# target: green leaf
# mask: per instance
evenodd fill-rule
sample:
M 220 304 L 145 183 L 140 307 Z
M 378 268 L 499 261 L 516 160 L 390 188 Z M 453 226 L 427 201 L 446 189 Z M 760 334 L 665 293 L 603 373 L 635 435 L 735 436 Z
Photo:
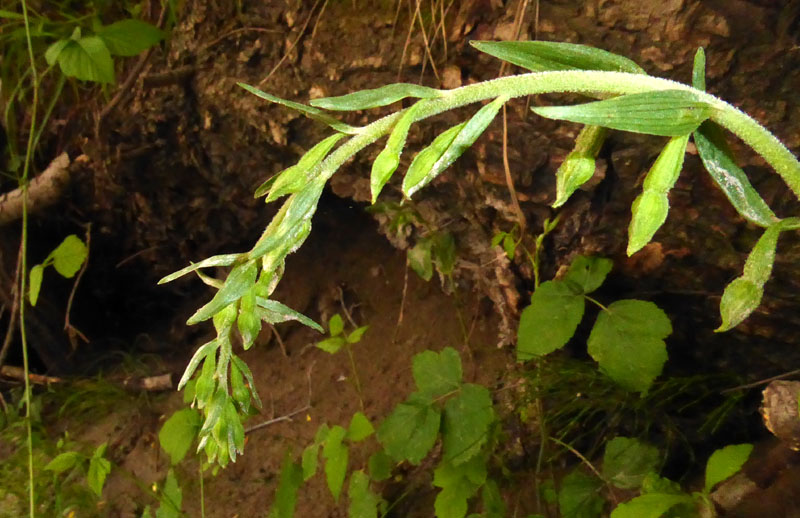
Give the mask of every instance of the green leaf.
M 437 496 L 434 505 L 436 518 L 463 518 L 466 514 L 468 507 L 467 502 L 477 491 L 486 479 L 486 462 L 484 456 L 479 456 L 466 463 L 456 466 L 449 462 L 443 460 L 434 472 L 433 485 L 442 489 Z
M 480 385 L 470 384 L 464 384 L 459 394 L 448 400 L 445 405 L 442 432 L 444 452 L 443 458 L 455 465 L 461 464 L 469 460 L 480 452 L 481 447 L 488 439 L 489 427 L 495 420 L 491 396 L 487 388 Z
M 376 158 L 372 167 L 370 179 L 372 201 L 373 205 L 381 191 L 399 165 L 400 156 L 405 145 L 410 126 L 414 122 L 416 115 L 423 103 L 419 101 L 407 109 L 396 123 L 388 139 L 385 147 Z
M 343 346 L 347 344 L 346 339 L 340 336 L 336 336 L 334 337 L 328 338 L 318 342 L 314 345 L 318 348 L 330 354 L 334 354 L 338 352 Z
M 636 198 L 632 206 L 632 218 L 629 228 L 629 240 L 626 255 L 631 256 L 649 243 L 655 233 L 663 224 L 666 219 L 669 208 L 668 192 L 673 187 L 679 176 L 683 163 L 689 134 L 679 137 L 673 137 L 666 145 L 645 178 L 642 194 Z
M 382 449 L 369 457 L 368 462 L 368 470 L 370 478 L 378 482 L 389 479 L 393 468 L 393 461 Z
M 316 433 L 314 442 L 304 449 L 302 456 L 302 465 L 303 481 L 307 481 L 315 475 L 317 470 L 319 449 L 320 445 L 324 443 L 330 431 L 330 429 L 327 424 L 321 424 Z
M 503 249 L 508 259 L 513 261 L 517 245 L 516 241 L 514 239 L 512 234 L 505 234 L 503 241 Z
M 160 445 L 169 456 L 172 465 L 176 464 L 184 458 L 196 436 L 202 423 L 201 418 L 196 410 L 189 408 L 184 408 L 174 413 L 164 424 L 159 432 L 158 437 Z
M 507 512 L 505 503 L 503 499 L 497 484 L 493 479 L 488 479 L 483 486 L 481 496 L 485 518 L 505 518 Z
M 593 292 L 600 287 L 613 267 L 613 261 L 609 259 L 605 258 L 591 256 L 589 257 L 580 255 L 573 260 L 564 279 L 566 281 L 571 282 L 578 286 L 583 294 L 588 294 Z
M 348 491 L 348 497 L 350 502 L 348 518 L 377 518 L 378 514 L 378 506 L 380 499 L 369 489 L 369 478 L 361 469 L 352 473 Z
M 247 381 L 249 388 L 248 392 L 254 401 L 257 407 L 261 409 L 262 404 L 257 392 L 253 374 L 245 362 L 238 356 L 231 354 L 232 368 L 235 366 Z
M 689 504 L 693 502 L 692 496 L 687 495 L 679 495 L 663 493 L 649 493 L 635 498 L 616 507 L 611 514 L 611 518 L 659 518 L 672 508 L 680 504 Z
M 712 112 L 712 107 L 697 98 L 695 94 L 687 90 L 665 90 L 624 95 L 605 100 L 570 106 L 535 107 L 531 110 L 543 117 L 605 127 L 613 129 L 638 133 L 667 136 L 683 136 L 695 130 L 705 119 L 709 118 Z
M 277 323 L 291 321 L 297 321 L 320 332 L 324 332 L 323 328 L 319 324 L 302 314 L 277 301 L 257 297 L 256 301 L 258 306 L 263 310 L 259 312 L 261 318 L 270 323 Z
M 347 439 L 352 442 L 359 442 L 370 436 L 375 432 L 374 428 L 367 417 L 360 411 L 355 413 L 351 419 L 347 432 Z
M 182 503 L 182 491 L 177 480 L 173 469 L 169 469 L 166 480 L 162 490 L 162 494 L 159 500 L 160 505 L 156 513 L 156 518 L 180 518 L 182 515 L 181 511 Z
M 377 438 L 387 453 L 397 462 L 408 460 L 411 464 L 418 465 L 431 449 L 435 442 L 439 431 L 441 420 L 441 413 L 429 401 L 414 392 L 406 402 L 399 404 L 380 426 L 377 432 Z
M 224 266 L 229 266 L 233 264 L 245 254 L 236 253 L 234 254 L 227 254 L 210 257 L 197 263 L 194 263 L 178 271 L 164 277 L 158 281 L 158 284 L 165 284 L 185 275 L 201 268 Z
M 347 469 L 349 453 L 348 447 L 342 442 L 346 435 L 346 430 L 340 426 L 335 426 L 330 429 L 323 446 L 323 456 L 326 460 L 325 465 L 325 470 L 327 485 L 332 495 L 337 503 L 342 489 Z
M 563 205 L 578 188 L 591 179 L 595 172 L 595 160 L 605 140 L 607 131 L 604 127 L 588 125 L 584 127 L 578 135 L 574 149 L 559 167 L 556 174 L 556 200 L 551 207 L 557 208 Z
M 422 239 L 417 242 L 415 246 L 407 251 L 407 260 L 409 267 L 423 279 L 428 282 L 433 276 L 433 269 L 432 252 L 433 242 L 429 239 Z
M 308 106 L 276 97 L 248 84 L 237 82 L 238 86 L 259 97 L 266 100 L 286 107 L 299 112 L 307 117 L 327 125 L 337 131 L 345 134 L 354 135 L 358 133 L 359 129 L 342 122 L 319 109 Z
M 600 518 L 605 502 L 600 494 L 603 484 L 598 478 L 586 474 L 579 470 L 574 470 L 563 479 L 558 494 L 558 501 L 559 509 L 562 518 Z
M 703 47 L 699 47 L 694 58 L 692 76 L 692 85 L 696 90 L 706 91 L 705 69 L 706 63 L 705 53 Z
M 344 322 L 340 314 L 334 314 L 330 319 L 328 325 L 328 332 L 330 336 L 337 336 L 343 333 L 344 326 Z
M 284 458 L 281 471 L 280 478 L 274 501 L 269 514 L 269 518 L 293 518 L 297 499 L 297 493 L 299 488 L 303 482 L 303 471 L 301 467 L 291 459 L 291 455 L 287 452 Z
M 438 232 L 433 237 L 432 257 L 438 271 L 443 275 L 450 275 L 454 270 L 457 258 L 455 242 L 453 235 L 448 232 Z
M 30 284 L 29 291 L 29 301 L 31 306 L 35 306 L 38 300 L 38 298 L 43 278 L 44 265 L 38 264 L 30 269 L 29 284 Z
M 700 157 L 706 169 L 714 181 L 740 215 L 750 222 L 763 227 L 768 227 L 779 220 L 751 184 L 743 170 L 738 167 L 728 146 L 721 128 L 716 124 L 710 121 L 705 121 L 692 135 Z
M 107 476 L 111 470 L 111 464 L 109 460 L 103 457 L 107 445 L 103 442 L 95 451 L 90 460 L 87 475 L 87 482 L 91 490 L 99 497 L 101 497 L 104 484 Z
M 403 192 L 408 198 L 435 178 L 464 153 L 477 139 L 494 119 L 500 109 L 509 98 L 505 96 L 500 96 L 482 107 L 473 116 L 458 132 L 448 146 L 419 181 L 407 185 L 406 182 L 411 174 L 414 163 L 410 168 L 403 185 Z
M 96 36 L 91 36 L 69 41 L 61 50 L 57 59 L 62 73 L 68 77 L 74 77 L 78 79 L 103 83 L 111 83 L 115 82 L 113 60 L 109 51 L 102 39 Z
M 143 21 L 135 19 L 125 19 L 100 28 L 96 33 L 104 42 L 111 54 L 121 56 L 135 56 L 164 39 L 164 32 L 152 25 Z
M 178 390 L 181 390 L 187 383 L 194 373 L 199 363 L 207 357 L 211 353 L 216 351 L 218 344 L 217 340 L 213 340 L 201 346 L 197 349 L 187 366 L 178 384 Z
M 347 343 L 352 344 L 358 343 L 362 339 L 363 335 L 369 328 L 369 326 L 360 326 L 353 331 L 347 335 L 346 339 Z
M 70 39 L 59 39 L 53 43 L 49 46 L 45 53 L 45 59 L 48 65 L 52 66 L 56 64 L 60 55 L 64 48 L 74 42 Z
M 521 315 L 518 333 L 517 354 L 517 361 L 526 361 L 530 359 L 548 354 L 564 346 L 573 335 L 583 316 L 584 308 L 584 300 L 582 295 L 576 294 L 572 287 L 566 282 L 558 281 L 548 281 L 541 284 L 532 295 L 530 305 L 524 309 Z
M 413 377 L 419 392 L 428 397 L 434 399 L 456 390 L 460 387 L 462 376 L 462 365 L 459 355 L 456 350 L 451 347 L 446 347 L 439 353 L 427 350 L 414 356 L 412 362 Z
M 715 451 L 710 457 L 707 463 L 705 478 L 705 491 L 708 493 L 719 483 L 729 478 L 739 471 L 748 459 L 753 449 L 753 444 L 740 444 L 736 445 L 730 445 Z
M 428 183 L 428 176 L 432 168 L 448 148 L 459 133 L 465 127 L 466 121 L 448 129 L 436 137 L 431 144 L 419 152 L 412 161 L 404 178 L 402 186 L 402 191 L 406 197 L 410 197 L 412 193 Z
M 623 489 L 637 489 L 641 486 L 645 476 L 656 470 L 660 460 L 660 455 L 658 449 L 637 439 L 622 437 L 617 437 L 606 443 L 602 469 L 603 477 L 617 487 Z
M 299 192 L 314 176 L 314 170 L 327 156 L 339 140 L 345 136 L 341 133 L 336 133 L 319 142 L 303 155 L 296 164 L 279 173 L 275 179 L 268 180 L 255 191 L 254 197 L 258 198 L 270 191 L 265 201 L 268 203 L 285 195 Z
M 258 270 L 258 267 L 255 261 L 251 261 L 234 267 L 229 274 L 223 286 L 215 295 L 210 302 L 199 309 L 191 316 L 187 322 L 188 326 L 194 324 L 207 320 L 240 298 L 254 286 Z
M 252 289 L 241 297 L 239 307 L 239 312 L 237 320 L 237 327 L 242 338 L 243 349 L 247 350 L 252 346 L 259 334 L 262 328 L 261 319 L 256 308 L 256 300 L 255 289 Z
M 44 470 L 53 472 L 56 474 L 60 474 L 78 465 L 85 457 L 78 452 L 74 451 L 69 451 L 60 454 L 50 461 L 44 468 Z
M 309 102 L 312 106 L 323 109 L 339 111 L 353 111 L 385 106 L 409 97 L 427 99 L 435 98 L 441 96 L 442 92 L 436 89 L 419 85 L 406 83 L 396 83 L 373 89 L 364 90 L 340 96 L 314 99 Z
M 72 278 L 80 269 L 87 257 L 88 253 L 88 249 L 81 239 L 74 235 L 69 235 L 64 240 L 48 257 L 53 259 L 53 265 L 60 275 L 66 278 Z
M 620 300 L 608 306 L 607 310 L 601 312 L 590 334 L 587 344 L 589 353 L 598 363 L 601 370 L 617 383 L 628 390 L 644 393 L 649 389 L 656 377 L 660 374 L 667 359 L 666 347 L 663 340 L 672 332 L 671 322 L 664 312 L 651 302 L 636 300 Z
M 11 11 L 2 9 L 0 9 L 0 19 L 2 19 L 24 20 L 24 19 L 23 15 L 16 12 Z
M 470 41 L 471 45 L 480 51 L 523 68 L 536 72 L 558 70 L 599 70 L 645 74 L 644 70 L 628 58 L 589 46 L 559 42 L 531 41 Z

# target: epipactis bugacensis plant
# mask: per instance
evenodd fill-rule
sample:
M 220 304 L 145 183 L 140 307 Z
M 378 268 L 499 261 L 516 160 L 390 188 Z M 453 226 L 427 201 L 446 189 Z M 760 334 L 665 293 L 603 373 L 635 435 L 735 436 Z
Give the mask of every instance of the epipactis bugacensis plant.
M 471 42 L 478 50 L 532 71 L 444 91 L 414 84 L 394 84 L 341 96 L 311 100 L 310 106 L 284 100 L 242 83 L 241 87 L 263 99 L 289 107 L 331 127 L 336 132 L 310 149 L 296 164 L 263 183 L 255 193 L 270 202 L 288 194 L 285 202 L 250 251 L 205 258 L 159 281 L 164 284 L 193 271 L 218 293 L 188 320 L 189 325 L 212 319 L 218 337 L 198 348 L 179 383 L 181 389 L 197 371 L 194 402 L 204 415 L 199 445 L 210 461 L 224 466 L 244 449 L 244 433 L 241 416 L 260 404 L 250 369 L 232 350 L 236 332 L 245 350 L 252 346 L 263 322 L 274 323 L 295 319 L 320 331 L 320 325 L 269 297 L 283 274 L 285 257 L 299 248 L 309 234 L 314 212 L 326 181 L 354 154 L 388 134 L 386 145 L 375 160 L 370 174 L 373 203 L 396 169 L 411 125 L 427 117 L 472 103 L 487 101 L 470 119 L 447 130 L 414 157 L 402 181 L 402 192 L 408 198 L 432 181 L 472 145 L 510 99 L 535 94 L 562 92 L 581 93 L 601 100 L 572 106 L 533 107 L 539 116 L 585 124 L 574 147 L 557 172 L 556 208 L 566 202 L 570 195 L 594 174 L 595 158 L 609 129 L 671 137 L 645 178 L 642 192 L 633 203 L 627 252 L 631 256 L 648 243 L 667 217 L 669 206 L 668 194 L 680 173 L 687 144 L 692 136 L 706 170 L 742 217 L 765 230 L 746 260 L 742 275 L 726 286 L 720 305 L 722 323 L 718 331 L 728 330 L 742 322 L 761 302 L 764 284 L 770 276 L 780 232 L 800 228 L 800 218 L 778 218 L 749 182 L 743 170 L 737 166 L 723 136 L 722 127 L 740 138 L 773 167 L 795 194 L 800 197 L 800 164 L 795 156 L 768 131 L 740 110 L 705 92 L 705 56 L 700 48 L 695 58 L 692 86 L 647 75 L 637 64 L 627 58 L 587 46 L 547 42 Z M 406 98 L 419 99 L 413 105 L 362 127 L 349 126 L 328 112 L 362 110 L 389 105 Z M 199 269 L 219 266 L 232 267 L 224 282 L 201 274 Z

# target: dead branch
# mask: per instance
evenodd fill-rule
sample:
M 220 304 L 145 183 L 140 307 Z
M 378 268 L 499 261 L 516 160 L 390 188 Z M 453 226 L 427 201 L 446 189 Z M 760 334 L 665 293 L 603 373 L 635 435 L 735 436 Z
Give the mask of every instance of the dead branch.
M 65 151 L 53 160 L 44 172 L 31 181 L 28 187 L 28 213 L 32 214 L 54 204 L 60 197 L 65 187 L 70 181 L 70 159 Z M 22 218 L 22 188 L 18 188 L 0 196 L 0 227 Z

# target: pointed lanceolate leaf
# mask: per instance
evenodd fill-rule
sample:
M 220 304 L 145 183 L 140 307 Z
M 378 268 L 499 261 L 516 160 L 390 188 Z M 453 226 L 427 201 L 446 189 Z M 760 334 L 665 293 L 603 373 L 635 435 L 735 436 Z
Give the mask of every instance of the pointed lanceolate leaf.
M 444 421 L 442 430 L 444 453 L 444 459 L 456 466 L 469 460 L 479 453 L 481 447 L 488 439 L 489 427 L 495 420 L 491 396 L 487 388 L 480 385 L 470 384 L 464 384 L 459 394 L 447 401 L 444 412 Z
M 274 179 L 269 179 L 255 191 L 253 196 L 257 198 L 269 192 L 265 201 L 268 203 L 284 195 L 300 191 L 311 179 L 311 172 L 330 152 L 337 142 L 343 138 L 345 134 L 338 133 L 328 137 L 315 145 L 299 159 L 298 163 L 284 170 Z
M 442 92 L 436 89 L 419 85 L 406 83 L 397 83 L 388 85 L 375 89 L 364 90 L 341 96 L 315 99 L 310 101 L 311 106 L 324 109 L 339 111 L 353 111 L 385 106 L 409 97 L 416 98 L 429 99 L 441 96 Z
M 234 253 L 236 254 L 229 254 L 213 256 L 196 263 L 190 265 L 178 271 L 164 277 L 158 281 L 158 284 L 165 284 L 194 271 L 203 268 L 222 266 L 230 266 L 245 254 Z
M 705 491 L 709 492 L 719 483 L 729 478 L 739 471 L 748 459 L 753 449 L 753 444 L 741 444 L 737 445 L 730 445 L 715 451 L 710 457 L 707 463 L 705 478 Z
M 152 25 L 143 21 L 135 19 L 127 19 L 113 23 L 98 30 L 96 34 L 103 40 L 111 54 L 121 56 L 134 56 L 155 45 L 164 38 L 164 32 Z
M 676 182 L 682 167 L 689 134 L 679 137 L 673 137 L 666 145 L 645 178 L 642 194 L 636 198 L 632 206 L 632 218 L 629 228 L 629 238 L 627 250 L 627 255 L 631 256 L 649 243 L 655 233 L 663 224 L 667 216 L 669 208 L 668 192 Z
M 595 160 L 605 139 L 606 129 L 599 126 L 585 126 L 577 137 L 575 147 L 560 166 L 556 174 L 556 200 L 552 206 L 556 208 L 564 204 L 579 187 L 592 178 L 595 172 Z
M 570 265 L 564 280 L 571 282 L 578 286 L 583 294 L 590 294 L 600 287 L 613 267 L 613 261 L 609 259 L 593 256 L 589 257 L 581 255 L 575 258 Z
M 60 474 L 80 464 L 84 459 L 83 455 L 76 451 L 68 451 L 60 454 L 50 461 L 44 468 L 44 470 L 53 472 L 56 474 Z
M 427 400 L 416 394 L 412 394 L 407 401 L 398 405 L 394 410 L 383 422 L 377 431 L 377 437 L 387 453 L 397 462 L 408 460 L 411 464 L 418 465 L 428 453 L 435 443 L 439 430 L 441 419 L 440 411 Z
M 462 367 L 460 358 L 456 350 L 451 347 L 446 347 L 439 353 L 429 350 L 415 355 L 412 361 L 412 370 L 414 379 L 418 389 L 422 393 L 431 398 L 436 398 L 458 389 L 461 384 L 462 374 Z
M 333 129 L 342 133 L 353 135 L 358 133 L 359 129 L 342 122 L 319 109 L 298 103 L 286 100 L 270 94 L 248 84 L 237 82 L 237 85 L 251 93 L 263 99 L 289 108 L 299 112 L 312 119 L 327 125 Z
M 481 108 L 460 130 L 450 144 L 432 165 L 430 169 L 417 183 L 407 186 L 405 180 L 403 186 L 404 194 L 409 197 L 434 179 L 464 153 L 477 139 L 485 130 L 495 117 L 502 106 L 508 101 L 508 97 L 501 96 Z M 406 178 L 410 176 L 411 168 Z
M 467 123 L 465 122 L 458 125 L 454 126 L 437 136 L 431 144 L 416 155 L 408 169 L 403 181 L 402 190 L 406 197 L 410 197 L 411 193 L 419 189 L 427 183 L 426 179 L 433 166 L 449 147 L 457 135 Z
M 376 158 L 372 167 L 370 179 L 372 201 L 373 205 L 381 191 L 399 165 L 401 152 L 405 145 L 408 133 L 411 125 L 414 121 L 418 110 L 423 104 L 418 102 L 404 112 L 404 113 L 396 123 L 389 137 L 385 147 Z
M 620 300 L 608 306 L 607 310 L 601 311 L 591 332 L 587 344 L 589 353 L 598 363 L 601 370 L 617 383 L 628 390 L 644 393 L 649 389 L 655 379 L 662 371 L 667 355 L 664 339 L 672 332 L 671 322 L 664 312 L 651 302 L 636 300 Z
M 611 71 L 644 74 L 644 70 L 628 58 L 589 46 L 569 43 L 537 41 L 470 41 L 471 45 L 480 51 L 491 55 L 502 60 L 535 72 L 559 70 L 594 70 Z
M 541 284 L 533 294 L 530 306 L 524 309 L 521 315 L 518 334 L 517 355 L 518 361 L 525 361 L 548 354 L 564 346 L 573 335 L 583 316 L 584 308 L 584 300 L 582 295 L 576 292 L 567 282 L 557 281 L 548 281 Z
M 190 325 L 198 323 L 208 319 L 238 299 L 245 293 L 252 288 L 255 283 L 258 268 L 254 261 L 249 262 L 235 267 L 228 276 L 223 286 L 216 294 L 211 301 L 199 309 L 186 323 Z
M 29 279 L 30 286 L 29 287 L 29 301 L 31 306 L 36 306 L 42 283 L 43 277 L 44 265 L 38 264 L 31 268 Z
M 706 59 L 703 47 L 699 47 L 694 58 L 692 76 L 692 86 L 696 89 L 702 91 L 706 90 L 705 70 L 706 64 Z
M 325 332 L 319 324 L 302 314 L 277 301 L 256 297 L 257 305 L 263 310 L 260 314 L 262 319 L 270 323 L 277 323 L 295 320 L 320 332 Z
M 694 141 L 703 164 L 716 184 L 723 192 L 740 215 L 747 220 L 762 227 L 768 227 L 778 220 L 767 204 L 751 184 L 743 170 L 736 164 L 720 127 L 711 121 L 706 121 L 693 134 Z
M 535 107 L 531 110 L 543 117 L 605 127 L 618 130 L 647 134 L 667 136 L 682 136 L 695 130 L 712 112 L 712 107 L 698 99 L 695 94 L 687 90 L 666 90 L 660 91 L 637 93 L 579 105 L 566 106 Z

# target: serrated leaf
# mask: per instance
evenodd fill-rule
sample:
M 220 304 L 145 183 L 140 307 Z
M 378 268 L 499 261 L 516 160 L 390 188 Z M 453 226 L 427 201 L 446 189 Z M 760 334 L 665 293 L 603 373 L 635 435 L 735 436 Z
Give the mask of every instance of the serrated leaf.
M 336 313 L 329 319 L 328 326 L 328 332 L 330 336 L 337 336 L 343 333 L 344 327 L 344 322 L 340 314 Z
M 369 478 L 361 469 L 352 473 L 348 491 L 349 505 L 348 518 L 377 518 L 378 514 L 378 505 L 380 501 L 379 497 L 372 492 L 369 487 Z
M 763 227 L 768 227 L 778 220 L 773 212 L 751 184 L 745 173 L 735 162 L 728 146 L 721 128 L 717 124 L 706 120 L 693 134 L 693 138 L 700 157 L 706 169 L 716 184 L 722 191 L 739 214 L 750 222 Z
M 369 328 L 369 326 L 360 326 L 347 335 L 346 339 L 347 343 L 352 344 L 358 343 L 362 339 L 363 335 Z
M 309 327 L 320 332 L 324 332 L 322 326 L 300 313 L 277 301 L 257 297 L 256 300 L 258 306 L 263 310 L 259 313 L 261 318 L 266 321 L 272 323 L 277 323 L 295 320 Z
M 388 479 L 391 475 L 394 463 L 391 458 L 382 449 L 369 457 L 368 462 L 368 470 L 370 478 L 378 482 Z
M 283 99 L 265 92 L 248 84 L 237 82 L 238 86 L 255 95 L 268 101 L 281 105 L 299 112 L 307 117 L 327 125 L 335 130 L 345 134 L 354 135 L 358 133 L 359 129 L 342 122 L 319 109 Z
M 72 278 L 80 269 L 87 257 L 88 253 L 88 249 L 81 239 L 75 235 L 68 235 L 48 257 L 53 259 L 53 265 L 60 275 L 66 278 Z
M 464 384 L 459 393 L 445 403 L 442 431 L 444 454 L 444 458 L 455 466 L 464 463 L 479 453 L 481 447 L 488 439 L 489 428 L 495 419 L 491 396 L 487 388 L 479 385 L 471 384 Z
M 29 301 L 31 306 L 35 306 L 38 300 L 43 278 L 44 265 L 38 264 L 31 268 L 29 278 Z
M 111 54 L 121 56 L 135 56 L 160 42 L 164 37 L 164 32 L 152 25 L 143 21 L 135 19 L 125 19 L 100 28 L 96 33 L 104 42 Z
M 663 340 L 672 332 L 671 322 L 664 312 L 651 302 L 636 300 L 621 300 L 610 304 L 606 310 L 601 312 L 590 334 L 587 344 L 589 353 L 598 363 L 601 370 L 617 383 L 628 390 L 644 393 L 649 389 L 656 377 L 660 374 L 667 359 L 666 347 Z
M 107 445 L 104 443 L 96 449 L 93 455 L 90 459 L 87 474 L 87 483 L 92 491 L 99 497 L 101 497 L 106 478 L 111 470 L 111 464 L 109 460 L 103 457 Z
M 600 287 L 613 267 L 613 261 L 609 259 L 600 257 L 590 256 L 589 257 L 580 255 L 573 260 L 564 279 L 566 281 L 571 282 L 578 286 L 583 294 L 588 294 L 593 292 Z
M 201 418 L 196 410 L 189 408 L 185 408 L 174 413 L 164 424 L 159 432 L 158 437 L 160 445 L 169 456 L 172 465 L 176 464 L 184 458 L 196 436 L 202 423 Z
M 536 72 L 559 70 L 599 70 L 645 74 L 644 70 L 631 60 L 622 56 L 589 46 L 562 42 L 528 41 L 470 41 L 471 45 L 480 51 L 523 68 Z
M 611 514 L 611 518 L 659 518 L 672 508 L 680 504 L 690 504 L 694 501 L 690 495 L 679 495 L 664 493 L 649 493 L 635 498 L 616 507 Z
M 375 430 L 367 417 L 360 411 L 354 414 L 351 419 L 347 432 L 346 438 L 352 442 L 360 442 L 373 434 Z
M 517 355 L 517 361 L 525 361 L 548 354 L 564 346 L 574 334 L 583 316 L 584 308 L 584 300 L 582 295 L 576 294 L 574 289 L 566 282 L 558 281 L 548 281 L 541 284 L 532 295 L 530 305 L 524 309 L 521 315 L 518 332 Z
M 380 426 L 377 432 L 377 438 L 387 453 L 397 462 L 408 460 L 411 464 L 418 465 L 431 449 L 436 441 L 441 421 L 441 412 L 418 395 L 412 394 L 406 402 L 399 404 Z
M 605 100 L 570 106 L 535 107 L 531 110 L 543 117 L 605 127 L 618 130 L 662 136 L 681 136 L 692 132 L 712 114 L 712 107 L 706 103 L 699 100 L 695 94 L 687 90 L 665 90 L 624 95 Z
M 436 89 L 419 85 L 407 83 L 396 83 L 373 89 L 364 90 L 340 96 L 314 99 L 309 102 L 312 106 L 323 109 L 339 111 L 353 111 L 385 106 L 409 97 L 425 99 L 429 99 L 441 96 L 442 92 Z
M 710 457 L 707 463 L 705 478 L 705 491 L 708 493 L 719 483 L 729 478 L 739 471 L 748 459 L 753 449 L 753 444 L 741 444 L 737 445 L 730 445 L 715 451 Z
M 269 192 L 265 201 L 268 203 L 285 195 L 299 192 L 312 178 L 312 172 L 327 156 L 339 140 L 345 136 L 341 133 L 336 133 L 319 142 L 304 154 L 297 163 L 278 174 L 276 178 L 268 180 L 255 191 L 254 197 L 258 198 Z
M 563 479 L 558 494 L 558 503 L 561 518 L 600 518 L 605 502 L 599 493 L 603 486 L 603 482 L 597 478 L 586 474 L 579 470 L 574 470 Z
M 224 266 L 229 266 L 235 263 L 238 259 L 245 254 L 236 253 L 234 254 L 229 254 L 213 256 L 196 263 L 194 263 L 178 271 L 164 277 L 158 281 L 158 284 L 165 284 L 185 275 L 201 268 Z
M 423 106 L 423 102 L 418 102 L 406 110 L 396 123 L 390 135 L 384 148 L 375 159 L 371 170 L 370 183 L 372 202 L 374 204 L 383 188 L 397 168 L 400 161 L 400 156 L 405 145 L 408 133 L 411 125 L 414 121 L 418 110 Z
M 299 488 L 303 482 L 303 472 L 301 467 L 291 459 L 291 455 L 287 452 L 284 458 L 281 471 L 280 478 L 274 501 L 269 514 L 269 518 L 294 518 L 294 514 L 297 498 L 297 493 Z
M 424 280 L 429 281 L 433 275 L 433 269 L 432 250 L 433 244 L 431 239 L 422 239 L 417 242 L 415 246 L 407 251 L 407 258 L 408 266 Z
M 683 163 L 689 134 L 679 137 L 673 137 L 666 145 L 645 177 L 642 194 L 635 199 L 632 206 L 632 218 L 628 232 L 629 236 L 627 255 L 631 256 L 649 243 L 655 233 L 663 224 L 666 219 L 669 208 L 668 192 L 673 187 L 679 176 Z
M 407 185 L 404 179 L 403 190 L 405 196 L 410 198 L 417 191 L 429 183 L 460 157 L 477 139 L 494 119 L 500 109 L 509 98 L 505 96 L 500 96 L 482 107 L 472 117 L 457 133 L 450 144 L 436 160 L 420 180 L 415 183 Z M 413 165 L 413 161 L 406 178 L 407 180 L 411 174 Z
M 346 435 L 346 430 L 340 426 L 335 426 L 330 429 L 323 446 L 323 456 L 325 459 L 325 472 L 327 485 L 334 499 L 337 503 L 342 489 L 347 469 L 349 454 L 349 448 L 342 442 Z
M 56 474 L 60 474 L 78 465 L 85 457 L 78 452 L 74 451 L 69 451 L 60 454 L 50 461 L 44 468 L 44 470 L 53 472 Z
M 459 388 L 461 384 L 462 374 L 462 366 L 460 357 L 457 351 L 451 347 L 446 347 L 439 353 L 427 350 L 414 356 L 412 362 L 413 377 L 419 392 L 432 399 L 442 396 Z
M 235 266 L 229 274 L 223 286 L 208 303 L 199 309 L 188 319 L 187 324 L 192 325 L 207 320 L 222 310 L 241 297 L 254 286 L 258 270 L 257 264 L 254 260 L 247 263 Z
M 160 505 L 156 513 L 156 518 L 181 518 L 182 496 L 182 491 L 179 485 L 173 469 L 169 469 L 159 500 Z
M 577 189 L 593 177 L 595 170 L 595 160 L 605 140 L 607 131 L 604 127 L 588 125 L 584 127 L 578 135 L 574 149 L 564 160 L 556 172 L 556 201 L 552 204 L 553 208 L 557 208 L 564 204 Z
M 78 79 L 103 83 L 111 83 L 115 82 L 113 60 L 109 51 L 102 39 L 97 36 L 88 36 L 75 40 L 71 40 L 63 47 L 58 55 L 57 61 L 63 74 L 68 77 L 74 77 Z
M 656 470 L 660 460 L 660 455 L 658 449 L 637 439 L 622 437 L 617 437 L 606 443 L 603 461 L 603 477 L 617 487 L 623 489 L 637 489 L 641 486 L 645 476 Z
M 402 184 L 402 191 L 406 197 L 410 197 L 412 189 L 415 191 L 418 189 L 417 185 L 421 187 L 428 183 L 426 180 L 433 166 L 441 157 L 451 144 L 460 131 L 465 127 L 466 121 L 450 128 L 439 135 L 433 140 L 431 144 L 419 152 L 414 158 L 407 171 Z

